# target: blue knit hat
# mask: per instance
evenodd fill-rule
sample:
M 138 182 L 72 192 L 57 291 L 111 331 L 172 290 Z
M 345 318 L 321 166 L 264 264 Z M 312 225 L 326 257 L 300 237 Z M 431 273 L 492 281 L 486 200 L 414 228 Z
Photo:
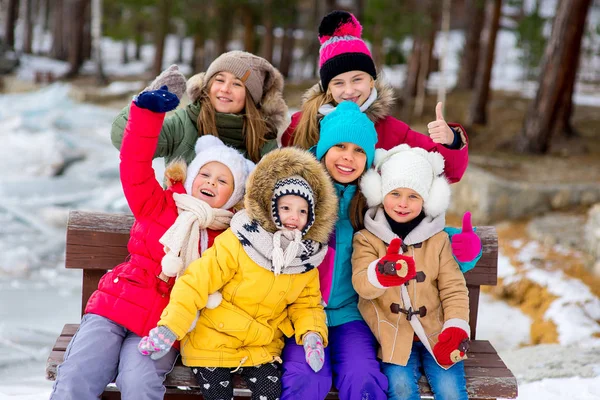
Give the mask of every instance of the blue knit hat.
M 374 124 L 360 109 L 358 105 L 350 101 L 345 101 L 338 104 L 335 110 L 325 116 L 320 123 L 320 137 L 316 149 L 316 157 L 320 161 L 330 148 L 339 143 L 348 142 L 352 143 L 362 148 L 366 154 L 367 158 L 367 169 L 371 167 L 374 158 L 375 148 L 378 139 Z

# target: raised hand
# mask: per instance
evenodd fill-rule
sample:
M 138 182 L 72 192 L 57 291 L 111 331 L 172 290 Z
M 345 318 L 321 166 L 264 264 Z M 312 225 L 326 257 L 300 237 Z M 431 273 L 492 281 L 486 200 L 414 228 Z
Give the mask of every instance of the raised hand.
M 449 126 L 446 122 L 443 115 L 443 102 L 438 102 L 435 109 L 436 113 L 436 120 L 430 122 L 427 126 L 429 135 L 433 142 L 448 145 L 453 144 L 455 135 L 453 130 Z
M 460 262 L 468 262 L 473 260 L 480 254 L 482 247 L 480 239 L 474 232 L 471 221 L 471 213 L 467 211 L 463 216 L 462 227 L 461 233 L 456 234 L 452 236 L 451 245 L 454 256 Z
M 138 345 L 138 349 L 142 355 L 150 355 L 151 359 L 158 360 L 168 353 L 178 337 L 166 326 L 158 326 L 149 331 L 149 335 L 142 338 Z
M 163 71 L 151 82 L 149 86 L 144 89 L 144 91 L 151 91 L 159 89 L 164 86 L 168 87 L 170 92 L 175 94 L 180 101 L 186 90 L 186 79 L 184 75 L 180 72 L 177 65 L 173 64 Z
M 433 351 L 435 357 L 439 364 L 444 366 L 448 366 L 467 358 L 466 354 L 469 348 L 470 341 L 467 332 L 460 328 L 456 327 L 447 327 L 438 335 L 438 343 L 434 346 Z
M 170 111 L 176 108 L 179 103 L 179 99 L 175 94 L 170 92 L 167 86 L 162 86 L 160 89 L 141 92 L 134 101 L 137 106 L 158 113 L 162 113 Z
M 385 256 L 378 260 L 375 270 L 377 279 L 381 286 L 388 287 L 399 286 L 416 276 L 416 271 L 414 259 L 411 257 L 398 254 L 402 244 L 401 239 L 396 238 L 391 241 Z
M 306 361 L 309 365 L 313 371 L 318 372 L 323 368 L 325 355 L 324 350 L 323 341 L 321 337 L 318 333 L 314 332 L 309 332 L 304 335 L 303 340 L 303 345 L 305 353 L 305 357 Z

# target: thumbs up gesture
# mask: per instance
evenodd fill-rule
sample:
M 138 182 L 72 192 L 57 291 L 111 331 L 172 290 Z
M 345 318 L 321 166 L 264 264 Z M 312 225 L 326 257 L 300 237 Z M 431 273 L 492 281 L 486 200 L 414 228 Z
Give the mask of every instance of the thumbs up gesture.
M 463 217 L 461 232 L 452 236 L 452 240 L 451 244 L 453 253 L 456 259 L 461 262 L 468 262 L 474 259 L 480 253 L 482 246 L 479 237 L 474 233 L 471 221 L 471 213 L 467 211 Z
M 411 257 L 399 254 L 399 252 L 402 242 L 400 238 L 396 238 L 391 241 L 385 256 L 378 260 L 375 270 L 378 283 L 384 287 L 388 287 L 399 286 L 416 276 L 416 271 L 414 259 Z
M 446 122 L 443 115 L 443 102 L 438 102 L 436 106 L 436 120 L 430 122 L 427 126 L 429 135 L 433 142 L 448 145 L 452 144 L 455 136 L 453 131 Z

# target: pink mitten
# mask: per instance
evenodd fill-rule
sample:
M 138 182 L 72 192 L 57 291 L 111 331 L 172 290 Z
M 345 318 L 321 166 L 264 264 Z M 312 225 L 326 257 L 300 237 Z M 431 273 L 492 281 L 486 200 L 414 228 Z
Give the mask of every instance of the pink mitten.
M 480 252 L 482 247 L 479 237 L 474 233 L 471 221 L 471 213 L 467 211 L 463 216 L 462 229 L 461 233 L 456 234 L 452 236 L 451 244 L 454 255 L 459 262 L 468 262 L 474 260 Z

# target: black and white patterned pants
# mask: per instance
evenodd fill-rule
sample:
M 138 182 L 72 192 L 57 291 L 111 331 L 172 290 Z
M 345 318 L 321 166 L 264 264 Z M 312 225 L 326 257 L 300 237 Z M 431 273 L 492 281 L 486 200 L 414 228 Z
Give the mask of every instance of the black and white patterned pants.
M 268 363 L 257 366 L 239 368 L 235 373 L 240 375 L 244 380 L 252 392 L 251 400 L 279 400 L 282 391 L 281 380 L 281 371 L 279 365 L 275 363 Z M 203 396 L 206 400 L 233 400 L 233 372 L 234 368 L 192 367 L 192 371 L 201 389 Z

